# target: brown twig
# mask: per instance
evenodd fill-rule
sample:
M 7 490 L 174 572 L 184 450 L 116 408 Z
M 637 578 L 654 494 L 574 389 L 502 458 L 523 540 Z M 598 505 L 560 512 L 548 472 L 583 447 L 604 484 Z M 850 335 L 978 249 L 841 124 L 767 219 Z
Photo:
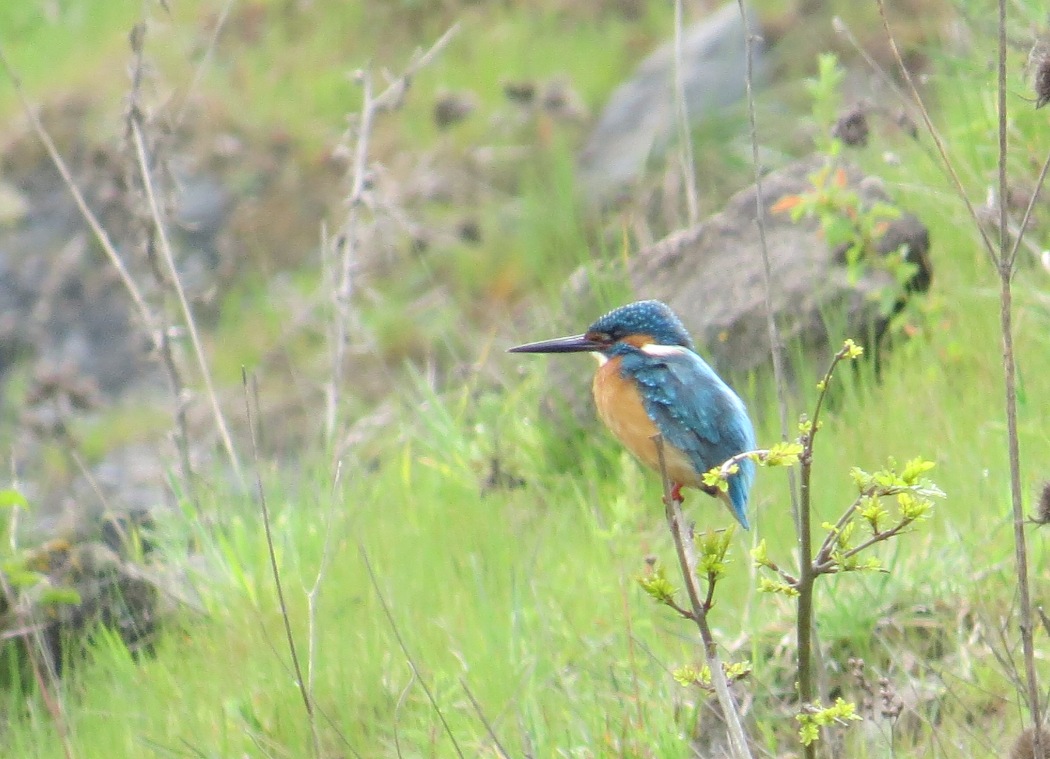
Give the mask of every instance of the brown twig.
M 891 50 L 924 120 L 927 130 L 933 139 L 960 197 L 964 201 L 998 275 L 1000 284 L 1000 326 L 1004 375 L 1004 387 L 1016 571 L 1020 608 L 1020 630 L 1025 667 L 1026 691 L 1025 697 L 1033 726 L 1033 751 L 1035 756 L 1042 756 L 1042 718 L 1039 702 L 1039 687 L 1035 667 L 1034 632 L 1020 470 L 1020 457 L 1017 415 L 1016 366 L 1013 338 L 1012 307 L 1012 279 L 1017 250 L 1038 191 L 1038 186 L 1029 202 L 1025 218 L 1012 247 L 1008 243 L 1007 212 L 1007 160 L 1008 152 L 1006 66 L 1007 39 L 1006 28 L 1006 0 L 998 0 L 997 94 L 999 239 L 997 248 L 989 238 L 952 165 L 949 157 L 907 69 L 904 65 L 888 22 L 883 0 L 876 0 Z M 1049 157 L 1040 172 L 1039 187 L 1045 179 Z
M 699 223 L 699 200 L 687 102 L 685 92 L 684 74 L 683 27 L 683 0 L 674 0 L 674 50 L 673 77 L 675 114 L 679 146 L 679 154 L 687 205 L 688 222 L 691 226 Z
M 949 156 L 943 140 L 933 123 L 928 111 L 909 71 L 903 60 L 890 27 L 883 0 L 876 0 L 882 24 L 893 56 L 927 130 L 934 142 L 938 153 L 959 197 L 964 203 L 975 226 L 979 233 L 986 251 L 993 263 L 998 264 L 998 256 L 992 242 L 981 223 L 976 209 L 970 200 Z
M 713 635 L 707 620 L 707 609 L 701 600 L 697 582 L 695 550 L 691 535 L 691 529 L 686 526 L 680 503 L 677 499 L 673 498 L 670 478 L 667 472 L 663 436 L 658 434 L 652 438 L 656 448 L 663 487 L 665 514 L 675 547 L 681 572 L 692 611 L 689 617 L 695 622 L 700 634 L 713 686 L 725 719 L 732 752 L 735 759 L 751 759 L 751 753 L 738 709 L 729 687 Z
M 1019 231 L 1013 248 L 1009 249 L 1007 218 L 1008 205 L 1007 158 L 1006 52 L 1007 48 L 1006 25 L 1006 0 L 998 0 L 998 50 L 997 91 L 999 146 L 998 162 L 1000 219 L 998 269 L 1000 280 L 1000 320 L 1002 341 L 1011 499 L 1014 522 L 1014 542 L 1020 610 L 1020 628 L 1026 679 L 1028 708 L 1033 727 L 1033 754 L 1038 757 L 1043 756 L 1042 742 L 1045 736 L 1042 726 L 1039 685 L 1035 667 L 1034 632 L 1021 477 L 1017 405 L 1016 368 L 1013 336 L 1011 287 L 1017 248 L 1024 233 L 1024 224 Z M 1048 168 L 1044 163 L 1039 180 L 1040 184 L 1034 191 L 1025 215 L 1025 224 Z
M 157 330 L 156 337 L 159 342 L 155 345 L 171 389 L 175 427 L 173 434 L 178 455 L 184 487 L 199 520 L 204 524 L 205 520 L 197 491 L 195 474 L 189 448 L 189 427 L 187 410 L 189 406 L 191 395 L 185 384 L 173 347 L 176 330 L 168 326 Z M 125 119 L 125 141 L 131 147 L 134 121 L 142 119 L 141 90 L 145 66 L 144 55 L 145 22 L 137 23 L 129 36 L 133 59 Z M 148 212 L 139 214 L 136 209 L 135 217 L 142 217 L 143 231 L 145 256 L 158 288 L 165 290 L 168 285 L 160 263 L 156 248 L 156 228 L 161 222 Z M 141 187 L 141 182 L 137 181 L 138 165 L 137 160 L 126 168 L 128 187 Z
M 0 63 L 11 82 L 20 104 L 34 132 L 40 140 L 70 193 L 83 219 L 90 229 L 132 300 L 139 318 L 155 345 L 159 343 L 157 325 L 141 291 L 138 287 L 99 220 L 91 210 L 58 149 L 27 97 L 20 79 L 7 57 L 4 48 L 0 44 Z
M 848 344 L 836 353 L 819 386 L 820 389 L 808 430 L 804 432 L 801 439 L 803 450 L 800 456 L 800 478 L 798 519 L 799 571 L 795 589 L 798 593 L 796 611 L 797 669 L 797 684 L 801 709 L 807 709 L 818 700 L 817 687 L 814 669 L 814 659 L 820 652 L 815 652 L 814 605 L 815 581 L 818 574 L 814 565 L 812 539 L 812 494 L 811 490 L 814 443 L 820 427 L 820 417 L 831 381 L 838 364 L 848 356 L 852 347 Z M 803 755 L 808 759 L 816 756 L 816 743 L 803 744 Z
M 154 190 L 140 117 L 133 117 L 131 122 L 133 140 L 140 167 L 142 182 L 153 218 L 161 252 L 180 306 L 185 324 L 211 407 L 214 422 L 233 472 L 239 482 L 244 482 L 243 475 L 227 424 L 219 403 L 202 343 L 189 302 L 175 263 L 174 256 Z
M 369 170 L 369 147 L 376 116 L 380 113 L 393 110 L 400 107 L 416 73 L 429 64 L 443 51 L 459 31 L 459 23 L 452 25 L 426 52 L 417 51 L 401 75 L 392 81 L 378 95 L 374 91 L 371 71 L 367 69 L 356 72 L 355 77 L 362 86 L 362 103 L 355 131 L 353 158 L 349 171 L 350 185 L 345 202 L 347 206 L 346 216 L 334 242 L 338 271 L 332 284 L 332 301 L 334 312 L 332 343 L 332 370 L 331 383 L 328 389 L 325 425 L 325 438 L 330 443 L 334 440 L 340 406 L 347 344 L 351 333 L 352 321 L 351 303 L 354 290 L 354 274 L 358 265 L 358 241 L 361 207 L 367 203 Z
M 1050 152 L 1043 163 L 1035 185 L 1019 226 L 1015 234 L 1014 242 L 1008 257 L 1008 265 L 1011 271 L 1014 267 L 1018 251 L 1028 227 L 1034 207 L 1045 182 L 1050 164 Z
M 382 609 L 398 644 L 408 664 L 413 675 L 419 682 L 427 698 L 438 717 L 446 734 L 449 738 L 459 759 L 466 759 L 453 732 L 433 693 L 419 673 L 419 669 L 410 653 L 391 610 L 382 591 L 368 554 L 363 543 L 358 542 L 358 550 Z
M 758 118 L 755 112 L 755 91 L 754 42 L 744 0 L 737 0 L 744 29 L 744 84 L 747 95 L 747 118 L 751 136 L 751 164 L 755 177 L 755 223 L 758 228 L 758 246 L 762 254 L 762 295 L 766 311 L 766 330 L 769 336 L 769 351 L 773 361 L 773 382 L 776 386 L 777 398 L 777 408 L 780 424 L 780 439 L 786 441 L 790 434 L 790 423 L 788 419 L 787 384 L 787 369 L 784 363 L 784 347 L 773 306 L 773 270 L 769 260 L 769 244 L 766 238 L 765 201 L 762 194 L 762 165 L 759 160 L 758 143 Z M 788 488 L 791 499 L 791 512 L 794 517 L 796 534 L 800 529 L 798 488 L 795 482 L 795 470 L 793 466 L 788 471 Z

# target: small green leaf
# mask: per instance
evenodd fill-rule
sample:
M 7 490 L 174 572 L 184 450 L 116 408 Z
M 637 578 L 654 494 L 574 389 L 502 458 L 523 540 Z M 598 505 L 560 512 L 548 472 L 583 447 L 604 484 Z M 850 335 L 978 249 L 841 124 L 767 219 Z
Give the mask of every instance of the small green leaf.
M 722 492 L 728 492 L 728 480 L 722 476 L 721 467 L 720 465 L 709 470 L 702 475 L 703 484 L 707 486 L 716 488 Z
M 908 485 L 913 485 L 917 484 L 921 475 L 935 467 L 935 463 L 917 457 L 907 462 L 900 478 Z
M 638 580 L 639 584 L 648 595 L 658 602 L 664 604 L 673 603 L 676 590 L 670 581 L 666 576 L 662 567 L 657 567 L 652 573 L 639 577 Z
M 723 662 L 723 669 L 727 678 L 731 683 L 741 679 L 747 676 L 751 673 L 753 668 L 751 662 L 746 660 L 739 662 Z
M 798 596 L 799 592 L 796 588 L 781 580 L 774 580 L 764 577 L 759 577 L 758 592 L 779 594 L 791 597 Z
M 763 459 L 759 460 L 763 465 L 773 467 L 792 466 L 797 463 L 804 450 L 802 444 L 791 442 L 780 442 L 771 447 Z
M 710 688 L 711 684 L 710 677 L 710 668 L 706 665 L 698 666 L 688 665 L 684 665 L 673 670 L 672 675 L 676 682 L 683 686 L 698 686 L 704 688 Z
M 804 746 L 808 746 L 815 742 L 819 739 L 819 728 L 815 722 L 803 719 L 804 715 L 798 715 L 801 725 L 799 733 L 800 741 Z
M 9 584 L 14 588 L 21 589 L 33 587 L 46 578 L 44 574 L 31 571 L 20 566 L 11 565 L 5 566 L 4 573 Z
M 726 558 L 734 531 L 732 526 L 720 532 L 710 530 L 693 538 L 698 552 L 698 562 L 697 571 L 700 576 L 706 577 L 709 582 L 718 580 L 725 574 L 727 562 Z
M 51 587 L 44 590 L 41 595 L 41 601 L 46 604 L 51 605 L 76 605 L 81 603 L 81 597 L 79 593 L 76 589 L 69 587 Z
M 822 708 L 819 702 L 814 703 L 812 710 L 797 714 L 796 718 L 800 724 L 799 738 L 802 743 L 807 746 L 819 739 L 819 728 L 836 722 L 844 725 L 851 721 L 855 721 L 863 719 L 856 713 L 856 708 L 853 703 L 847 702 L 839 697 L 831 707 Z
M 864 350 L 863 347 L 857 344 L 851 339 L 847 339 L 844 343 L 844 354 L 847 359 L 856 359 L 863 355 Z
M 751 550 L 751 557 L 756 566 L 769 567 L 767 543 L 766 539 L 762 538 L 758 544 Z
M 0 509 L 7 508 L 16 508 L 28 509 L 29 505 L 27 500 L 23 494 L 14 489 L 0 489 Z

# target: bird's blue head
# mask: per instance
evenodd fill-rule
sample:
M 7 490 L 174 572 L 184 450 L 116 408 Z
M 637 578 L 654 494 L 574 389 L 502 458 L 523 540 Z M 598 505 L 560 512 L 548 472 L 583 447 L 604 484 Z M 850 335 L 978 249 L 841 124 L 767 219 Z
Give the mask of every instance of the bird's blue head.
M 555 353 L 591 351 L 611 355 L 625 346 L 639 347 L 649 344 L 684 347 L 694 351 L 692 339 L 680 320 L 666 304 L 656 300 L 645 300 L 632 303 L 613 310 L 596 320 L 583 334 L 532 343 L 512 348 L 509 352 Z

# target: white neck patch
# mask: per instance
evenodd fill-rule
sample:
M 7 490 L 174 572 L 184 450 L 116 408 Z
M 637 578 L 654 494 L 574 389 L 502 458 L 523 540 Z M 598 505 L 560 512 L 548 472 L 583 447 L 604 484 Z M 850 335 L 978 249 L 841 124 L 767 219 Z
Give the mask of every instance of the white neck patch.
M 656 357 L 667 357 L 680 355 L 687 350 L 680 346 L 668 346 L 651 343 L 643 346 L 640 350 L 645 354 Z

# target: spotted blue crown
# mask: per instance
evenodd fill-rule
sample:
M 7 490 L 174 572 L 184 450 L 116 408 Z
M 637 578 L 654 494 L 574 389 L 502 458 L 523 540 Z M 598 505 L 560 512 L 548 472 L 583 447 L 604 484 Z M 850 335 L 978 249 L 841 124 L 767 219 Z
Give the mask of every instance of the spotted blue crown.
M 614 341 L 633 335 L 650 335 L 657 344 L 670 346 L 676 345 L 695 351 L 691 337 L 683 324 L 674 312 L 663 302 L 655 300 L 643 300 L 617 308 L 602 316 L 591 325 L 587 332 L 607 335 Z

